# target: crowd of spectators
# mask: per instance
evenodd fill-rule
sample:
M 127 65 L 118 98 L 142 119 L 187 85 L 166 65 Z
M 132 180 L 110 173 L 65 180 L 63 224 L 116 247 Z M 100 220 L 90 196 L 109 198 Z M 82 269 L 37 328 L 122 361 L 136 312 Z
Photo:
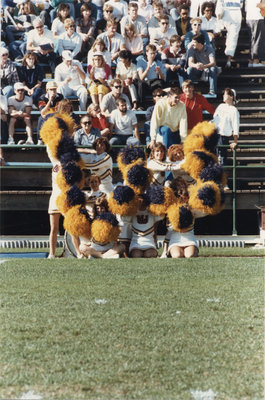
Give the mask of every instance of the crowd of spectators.
M 6 118 L 2 116 L 8 111 L 9 124 L 7 143 L 14 144 L 14 128 L 22 123 L 26 125 L 27 144 L 33 144 L 31 110 L 39 110 L 38 132 L 45 117 L 49 112 L 54 112 L 59 101 L 77 95 L 80 110 L 84 112 L 91 103 L 88 113 L 93 119 L 96 130 L 107 136 L 112 144 L 139 143 L 139 135 L 136 116 L 133 111 L 146 109 L 146 96 L 151 96 L 157 90 L 169 92 L 170 88 L 185 87 L 180 98 L 180 90 L 173 93 L 154 107 L 155 112 L 159 107 L 168 113 L 167 122 L 174 121 L 169 134 L 160 129 L 166 121 L 159 120 L 154 124 L 151 119 L 151 131 L 147 133 L 146 142 L 153 144 L 157 134 L 168 148 L 172 142 L 172 132 L 178 133 L 174 141 L 180 142 L 196 122 L 202 119 L 202 109 L 213 114 L 214 110 L 202 95 L 188 93 L 189 88 L 194 88 L 193 83 L 202 80 L 209 82 L 209 96 L 215 97 L 217 92 L 217 78 L 219 70 L 216 64 L 216 39 L 225 28 L 226 32 L 225 54 L 227 58 L 226 68 L 230 68 L 237 44 L 242 18 L 242 6 L 246 13 L 246 21 L 251 34 L 251 43 L 249 67 L 265 67 L 264 34 L 264 2 L 259 0 L 235 0 L 231 2 L 224 0 L 203 1 L 199 0 L 185 1 L 143 0 L 127 2 L 123 0 L 99 0 L 65 1 L 5 0 L 3 5 L 2 36 L 0 51 L 1 73 L 1 124 L 6 133 Z M 45 91 L 43 81 L 45 76 L 50 78 Z M 171 117 L 178 107 L 184 110 L 177 112 L 177 117 Z M 159 95 L 155 94 L 154 99 L 158 101 Z

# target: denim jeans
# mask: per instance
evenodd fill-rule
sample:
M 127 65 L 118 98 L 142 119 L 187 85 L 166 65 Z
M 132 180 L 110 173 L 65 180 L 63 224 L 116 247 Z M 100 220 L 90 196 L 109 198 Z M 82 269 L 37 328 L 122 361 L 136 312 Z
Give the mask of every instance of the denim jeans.
M 216 93 L 217 91 L 217 69 L 216 67 L 212 67 L 210 68 L 209 69 L 209 90 Z M 195 68 L 189 67 L 187 70 L 188 78 L 193 82 L 198 80 L 201 78 L 203 71 L 198 70 Z
M 179 131 L 177 131 L 173 132 L 168 126 L 161 126 L 159 129 L 159 133 L 163 138 L 163 143 L 167 149 L 173 144 L 180 144 L 181 140 L 180 139 Z

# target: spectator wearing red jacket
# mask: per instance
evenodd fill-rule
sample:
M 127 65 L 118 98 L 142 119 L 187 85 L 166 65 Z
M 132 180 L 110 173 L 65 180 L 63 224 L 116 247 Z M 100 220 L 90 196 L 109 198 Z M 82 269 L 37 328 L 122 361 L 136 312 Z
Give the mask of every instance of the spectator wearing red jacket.
M 188 126 L 188 134 L 191 130 L 198 123 L 203 121 L 203 110 L 207 111 L 213 115 L 215 111 L 215 107 L 207 101 L 207 99 L 202 95 L 195 93 L 194 86 L 191 80 L 185 80 L 182 85 L 182 89 L 183 93 L 180 96 L 180 100 L 184 103 L 186 107 Z

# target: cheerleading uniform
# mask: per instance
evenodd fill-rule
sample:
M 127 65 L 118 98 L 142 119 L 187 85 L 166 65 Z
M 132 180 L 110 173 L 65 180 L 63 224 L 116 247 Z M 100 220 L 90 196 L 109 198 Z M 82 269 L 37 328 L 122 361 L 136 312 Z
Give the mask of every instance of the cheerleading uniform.
M 90 169 L 91 173 L 93 173 L 100 177 L 101 183 L 99 187 L 102 192 L 108 194 L 113 191 L 112 176 L 112 172 L 113 162 L 111 156 L 105 152 L 99 155 L 92 153 L 80 153 L 82 159 L 85 163 L 87 169 Z
M 128 242 L 130 241 L 132 237 L 132 233 L 131 226 L 132 216 L 124 216 L 116 215 L 117 219 L 118 219 L 121 230 L 119 237 L 119 242 Z
M 113 248 L 114 244 L 114 242 L 103 243 L 95 241 L 92 237 L 91 246 L 92 248 L 97 251 L 103 253 Z
M 170 224 L 168 228 L 168 234 L 169 240 L 168 253 L 169 253 L 171 248 L 175 246 L 182 247 L 193 246 L 198 247 L 198 245 L 194 235 L 194 230 L 193 228 L 190 230 L 186 232 L 182 232 L 174 231 Z
M 163 217 L 159 217 L 154 215 L 150 213 L 146 210 L 140 211 L 132 218 L 132 237 L 129 249 L 129 253 L 134 249 L 138 249 L 143 250 L 152 248 L 156 249 L 156 246 L 154 238 L 155 230 L 155 223 L 163 219 Z
M 52 156 L 48 145 L 47 148 L 47 153 L 50 160 L 52 164 L 52 193 L 49 200 L 48 214 L 56 214 L 60 213 L 58 209 L 58 207 L 56 203 L 57 197 L 61 194 L 61 190 L 58 185 L 57 182 L 57 175 L 61 168 L 61 164 L 60 163 L 57 159 Z
M 181 169 L 181 165 L 185 162 L 184 161 L 180 161 L 173 163 L 165 162 L 153 159 L 150 160 L 148 160 L 147 164 L 147 168 L 153 171 L 153 181 L 152 183 L 156 185 L 164 185 L 166 178 L 166 172 L 174 171 L 178 171 Z

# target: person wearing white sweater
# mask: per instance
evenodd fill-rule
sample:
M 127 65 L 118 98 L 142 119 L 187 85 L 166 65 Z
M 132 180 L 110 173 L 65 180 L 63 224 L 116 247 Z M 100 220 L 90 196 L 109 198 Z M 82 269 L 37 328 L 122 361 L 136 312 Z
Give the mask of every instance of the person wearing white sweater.
M 230 147 L 233 151 L 237 145 L 238 137 L 239 136 L 240 118 L 239 113 L 237 109 L 234 105 L 236 98 L 236 93 L 234 89 L 226 88 L 223 94 L 223 103 L 218 106 L 214 114 L 213 122 L 214 122 L 218 130 L 219 136 L 218 145 L 229 145 L 230 140 L 232 139 L 232 142 L 230 143 Z M 226 164 L 227 152 L 227 148 L 219 148 L 217 151 L 218 155 L 219 163 Z

